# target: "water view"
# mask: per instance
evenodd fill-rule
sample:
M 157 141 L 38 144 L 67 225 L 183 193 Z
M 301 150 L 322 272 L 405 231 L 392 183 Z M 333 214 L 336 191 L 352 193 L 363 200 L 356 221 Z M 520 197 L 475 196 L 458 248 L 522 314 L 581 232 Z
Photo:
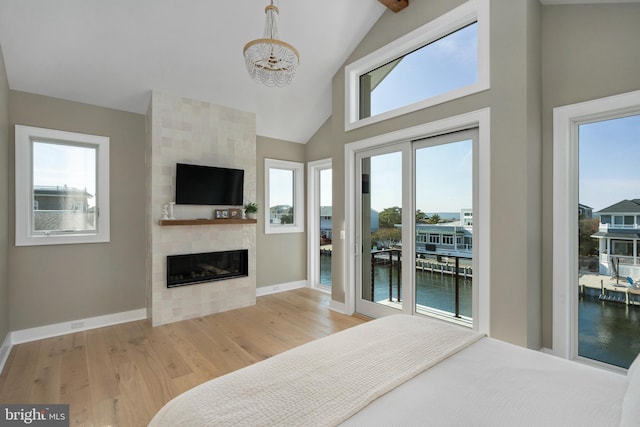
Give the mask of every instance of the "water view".
M 449 313 L 455 313 L 455 278 L 449 275 L 426 271 L 418 271 L 416 273 L 416 290 L 417 294 L 416 303 L 420 306 L 426 307 Z M 374 270 L 375 275 L 374 280 L 374 301 L 381 302 L 389 300 L 389 266 L 376 266 Z M 471 279 L 467 279 L 459 278 L 459 292 L 460 316 L 472 318 L 472 309 L 471 305 L 472 297 L 472 283 Z M 393 299 L 397 300 L 397 269 L 393 267 L 392 274 L 393 285 L 392 288 Z
M 628 305 L 621 303 L 600 300 L 596 297 L 586 296 L 579 301 L 579 355 L 585 357 L 625 368 L 628 368 L 631 363 L 640 352 L 640 306 Z
M 620 367 L 627 368 L 640 352 L 640 306 L 600 300 L 595 296 L 586 296 L 579 298 L 579 355 Z M 452 276 L 424 271 L 416 271 L 417 304 L 450 313 L 455 312 L 455 280 Z M 374 267 L 374 301 L 385 302 L 389 300 L 389 265 L 380 265 Z M 472 280 L 459 278 L 460 316 L 472 318 Z M 322 271 L 321 283 L 331 284 L 331 254 L 321 254 Z M 397 268 L 392 269 L 392 290 L 393 300 L 397 299 Z

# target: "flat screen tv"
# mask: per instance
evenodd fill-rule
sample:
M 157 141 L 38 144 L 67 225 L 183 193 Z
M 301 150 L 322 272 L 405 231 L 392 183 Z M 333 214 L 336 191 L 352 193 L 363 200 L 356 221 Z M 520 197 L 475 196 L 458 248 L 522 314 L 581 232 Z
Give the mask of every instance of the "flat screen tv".
M 176 171 L 176 204 L 201 205 L 231 205 L 236 206 L 243 205 L 244 170 L 177 163 Z

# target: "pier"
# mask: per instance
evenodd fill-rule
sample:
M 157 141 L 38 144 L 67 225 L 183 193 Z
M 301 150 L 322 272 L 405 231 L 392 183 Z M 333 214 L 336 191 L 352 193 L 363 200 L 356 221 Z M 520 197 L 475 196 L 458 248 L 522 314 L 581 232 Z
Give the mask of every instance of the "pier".
M 433 273 L 437 273 L 443 275 L 452 275 L 457 274 L 465 279 L 472 279 L 472 266 L 458 266 L 456 269 L 456 262 L 443 261 L 439 261 L 431 259 L 417 258 L 415 262 L 416 264 L 416 270 L 425 271 Z
M 610 276 L 591 274 L 584 274 L 579 276 L 579 294 L 582 296 L 587 295 L 596 296 L 603 301 L 609 301 L 621 303 L 628 305 L 640 305 L 640 289 L 630 285 L 625 278 L 618 278 Z

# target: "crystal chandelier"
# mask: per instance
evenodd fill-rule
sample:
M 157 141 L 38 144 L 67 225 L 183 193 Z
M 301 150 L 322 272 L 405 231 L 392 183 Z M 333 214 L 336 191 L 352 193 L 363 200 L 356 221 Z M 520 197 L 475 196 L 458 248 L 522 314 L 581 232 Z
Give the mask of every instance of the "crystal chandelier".
M 284 86 L 290 83 L 295 76 L 298 67 L 299 59 L 299 55 L 296 49 L 289 44 L 278 39 L 277 14 L 280 12 L 271 0 L 271 4 L 265 7 L 266 20 L 265 22 L 264 37 L 249 42 L 245 45 L 243 50 L 246 66 L 249 73 L 254 79 L 268 86 Z

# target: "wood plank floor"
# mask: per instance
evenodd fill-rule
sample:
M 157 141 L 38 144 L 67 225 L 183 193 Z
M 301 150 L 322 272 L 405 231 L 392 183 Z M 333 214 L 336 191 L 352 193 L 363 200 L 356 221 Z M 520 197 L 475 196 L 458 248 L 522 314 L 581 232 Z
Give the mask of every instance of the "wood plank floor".
M 299 345 L 364 322 L 361 318 L 343 315 L 328 310 L 329 296 L 309 289 L 300 289 L 258 298 L 255 306 L 174 323 L 153 328 L 147 320 L 90 330 L 13 346 L 0 379 L 0 403 L 37 404 L 69 403 L 71 425 L 88 426 L 145 426 L 159 409 L 170 399 L 200 383 L 267 358 Z

